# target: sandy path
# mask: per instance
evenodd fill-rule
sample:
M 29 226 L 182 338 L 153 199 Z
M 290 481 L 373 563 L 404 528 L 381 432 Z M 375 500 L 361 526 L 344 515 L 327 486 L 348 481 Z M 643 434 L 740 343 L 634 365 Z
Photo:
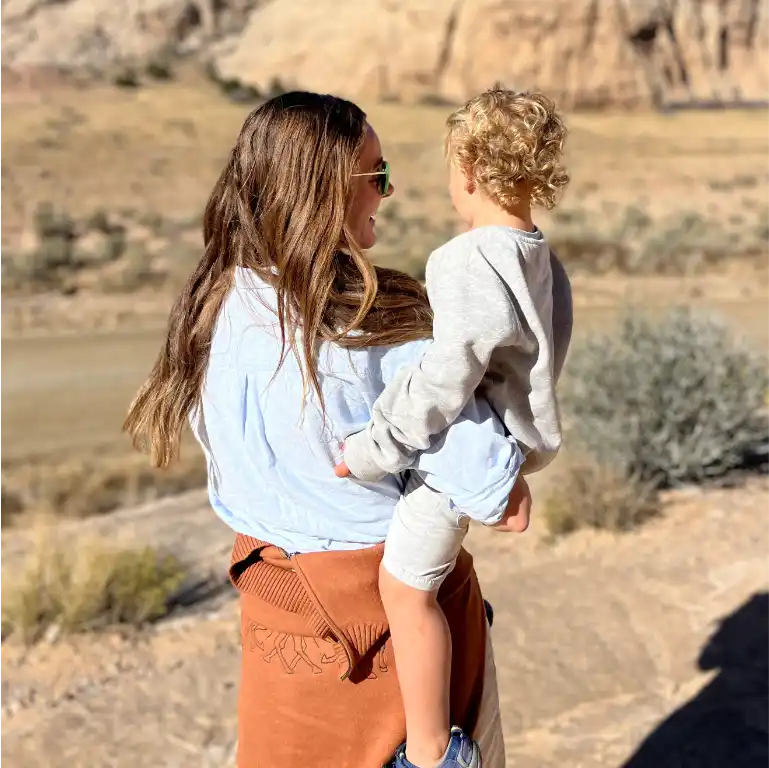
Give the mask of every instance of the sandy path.
M 157 327 L 103 333 L 85 332 L 70 334 L 4 338 L 2 344 L 3 455 L 5 460 L 64 449 L 78 451 L 96 446 L 125 444 L 119 428 L 129 402 L 150 368 L 160 347 L 162 330 Z M 757 344 L 766 347 L 769 342 L 769 315 L 766 276 L 762 273 L 751 280 L 744 276 L 734 280 L 716 275 L 707 278 L 618 280 L 610 278 L 575 279 L 575 336 L 610 327 L 620 307 L 630 304 L 660 308 L 685 301 L 720 313 Z

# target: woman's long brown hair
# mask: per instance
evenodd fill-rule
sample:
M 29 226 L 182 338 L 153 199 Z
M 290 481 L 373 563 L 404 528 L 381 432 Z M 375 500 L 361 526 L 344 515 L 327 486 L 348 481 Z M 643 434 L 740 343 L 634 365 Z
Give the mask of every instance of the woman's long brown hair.
M 182 431 L 192 411 L 199 407 L 213 332 L 222 303 L 233 284 L 235 267 L 246 267 L 274 287 L 284 356 L 288 348 L 297 355 L 305 382 L 322 399 L 317 357 L 319 340 L 331 340 L 348 347 L 397 344 L 430 335 L 432 318 L 425 291 L 417 281 L 400 272 L 373 266 L 359 250 L 345 222 L 355 171 L 366 132 L 366 115 L 354 104 L 332 96 L 296 92 L 274 98 L 250 112 L 206 206 L 204 222 L 204 254 L 175 303 L 169 318 L 166 340 L 150 374 L 132 402 L 124 426 L 136 446 L 149 448 L 153 465 L 166 468 L 178 454 Z M 296 331 L 302 329 L 300 349 Z

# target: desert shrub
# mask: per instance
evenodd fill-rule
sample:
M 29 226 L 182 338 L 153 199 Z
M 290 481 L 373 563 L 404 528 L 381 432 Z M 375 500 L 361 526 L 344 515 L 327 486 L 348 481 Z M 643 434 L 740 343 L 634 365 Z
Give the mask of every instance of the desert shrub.
M 51 272 L 71 264 L 74 245 L 77 237 L 76 223 L 68 213 L 57 210 L 50 202 L 42 202 L 36 208 L 33 220 L 33 224 L 38 244 L 36 251 L 31 256 L 29 261 L 31 272 L 31 277 L 35 279 L 45 279 Z
M 664 220 L 646 239 L 638 254 L 638 262 L 648 271 L 668 273 L 679 271 L 686 273 L 704 265 L 714 264 L 734 255 L 736 240 L 733 235 L 721 226 L 705 220 L 698 213 L 686 212 L 681 215 Z
M 659 512 L 658 489 L 713 480 L 752 464 L 756 458 L 765 456 L 769 439 L 765 407 L 769 383 L 765 357 L 736 342 L 724 323 L 685 309 L 675 309 L 654 320 L 642 314 L 627 313 L 613 335 L 592 337 L 572 352 L 561 394 L 567 437 L 568 454 L 544 498 L 544 517 L 551 536 L 562 536 L 584 527 L 628 532 Z
M 129 89 L 138 88 L 140 85 L 140 81 L 139 76 L 134 66 L 126 65 L 115 72 L 112 79 L 113 84 L 118 87 Z
M 599 462 L 618 462 L 641 482 L 657 488 L 704 482 L 745 466 L 765 451 L 769 440 L 765 404 L 769 383 L 766 357 L 737 342 L 722 321 L 684 309 L 675 309 L 656 320 L 639 313 L 627 313 L 615 335 L 592 338 L 572 353 L 567 368 L 568 377 L 562 390 L 563 411 L 578 445 L 584 445 Z
M 601 273 L 609 271 L 630 272 L 637 271 L 636 254 L 638 242 L 645 242 L 651 222 L 647 215 L 640 209 L 632 206 L 623 211 L 616 220 L 611 222 L 591 212 L 578 208 L 557 208 L 553 213 L 553 221 L 548 236 L 554 250 L 565 263 L 592 273 Z
M 274 98 L 290 92 L 293 89 L 285 82 L 275 75 L 271 80 L 266 92 L 266 98 Z
M 616 461 L 599 461 L 589 455 L 576 450 L 572 452 L 573 458 L 558 470 L 557 479 L 549 485 L 549 490 L 544 497 L 544 520 L 550 535 L 556 537 L 565 535 L 584 527 L 622 532 L 631 530 L 659 512 L 659 500 L 653 487 L 643 483 L 629 472 L 627 467 Z
M 42 515 L 65 517 L 84 517 L 107 513 L 119 508 L 144 503 L 206 486 L 206 464 L 198 450 L 186 450 L 172 467 L 163 471 L 154 470 L 143 456 L 133 452 L 92 454 L 64 457 L 43 457 L 18 463 L 5 463 L 3 467 L 2 488 L 3 499 L 2 525 L 19 524 Z
M 260 92 L 252 86 L 246 85 L 236 78 L 225 78 L 220 75 L 214 63 L 211 61 L 206 65 L 205 70 L 207 76 L 220 90 L 227 98 L 233 101 L 241 103 L 247 103 L 257 101 L 261 98 Z
M 373 255 L 376 262 L 385 266 L 403 271 L 420 280 L 424 280 L 427 259 L 432 251 L 456 235 L 455 222 L 451 219 L 445 219 L 412 214 L 398 202 L 394 200 L 380 210 L 377 218 L 381 223 L 382 233 Z
M 426 106 L 445 108 L 454 108 L 458 106 L 456 101 L 445 97 L 438 93 L 424 93 L 419 99 L 419 103 Z
M 145 67 L 145 72 L 148 77 L 154 80 L 161 81 L 167 81 L 173 79 L 173 70 L 169 56 L 165 55 L 157 55 L 148 61 Z
M 580 269 L 593 274 L 600 274 L 612 271 L 627 273 L 632 272 L 632 251 L 620 242 L 605 239 L 598 233 L 586 232 L 584 233 L 561 234 L 554 237 L 550 240 L 551 246 L 560 259 L 572 269 Z
M 83 222 L 79 226 L 79 235 L 73 246 L 71 265 L 74 269 L 79 269 L 108 264 L 121 258 L 127 249 L 127 234 L 125 225 L 112 217 L 102 209 L 97 209 Z
M 70 294 L 88 288 L 107 293 L 129 293 L 144 289 L 154 289 L 178 285 L 178 272 L 187 277 L 192 264 L 200 256 L 197 241 L 200 224 L 200 215 L 171 218 L 128 211 L 109 212 L 98 208 L 88 215 L 75 219 L 66 211 L 45 202 L 39 205 L 31 222 L 35 243 L 23 250 L 4 249 L 2 261 L 3 290 L 6 294 L 14 292 L 29 293 L 48 291 Z M 190 230 L 194 230 L 194 243 L 190 237 Z
M 6 525 L 10 522 L 24 510 L 24 502 L 21 496 L 18 492 L 8 489 L 4 483 L 0 489 L 0 516 L 2 520 L 2 525 Z
M 157 287 L 164 282 L 165 275 L 156 271 L 153 267 L 153 256 L 142 243 L 134 242 L 126 247 L 121 261 L 110 270 L 101 275 L 100 284 L 100 289 L 106 293 L 129 293 L 145 287 Z
M 51 627 L 63 632 L 76 632 L 116 625 L 138 626 L 162 617 L 172 606 L 185 578 L 185 568 L 174 555 L 160 553 L 149 547 L 134 549 L 116 547 L 97 539 L 86 541 L 58 540 L 49 532 L 38 537 L 24 567 L 18 572 L 5 572 L 2 578 L 2 629 L 4 637 L 11 635 L 28 644 L 40 639 Z
M 766 238 L 760 225 L 762 212 L 755 213 L 755 227 L 738 221 L 730 228 L 725 227 L 723 221 L 712 221 L 692 212 L 676 212 L 655 220 L 645 209 L 630 205 L 611 218 L 578 208 L 558 208 L 553 213 L 552 225 L 548 229 L 548 238 L 553 248 L 570 267 L 596 274 L 614 271 L 626 274 L 688 274 L 705 267 L 715 266 L 739 258 L 753 261 L 759 256 L 764 263 L 766 251 Z
M 72 270 L 74 261 L 74 250 L 78 235 L 76 222 L 64 211 L 57 210 L 50 202 L 41 202 L 36 208 L 33 216 L 32 225 L 35 237 L 35 245 L 32 250 L 15 252 L 8 258 L 4 257 L 4 278 L 8 277 L 8 282 L 3 288 L 48 288 L 59 285 L 62 281 L 62 276 L 67 274 Z
M 764 208 L 759 211 L 753 230 L 753 235 L 760 245 L 760 249 L 763 255 L 765 255 L 769 246 L 769 209 Z

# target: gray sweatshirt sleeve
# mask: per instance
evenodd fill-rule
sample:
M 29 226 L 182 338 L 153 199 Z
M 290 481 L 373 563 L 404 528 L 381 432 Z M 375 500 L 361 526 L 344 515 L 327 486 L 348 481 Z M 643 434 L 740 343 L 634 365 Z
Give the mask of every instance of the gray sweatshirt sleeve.
M 572 335 L 573 325 L 573 307 L 571 285 L 565 269 L 555 253 L 551 252 L 551 266 L 553 278 L 553 315 L 552 319 L 553 333 L 553 359 L 554 379 L 558 381 L 565 362 Z
M 439 249 L 430 256 L 426 273 L 427 289 L 434 315 L 433 341 L 419 363 L 402 371 L 385 389 L 373 406 L 371 420 L 367 428 L 345 440 L 344 459 L 352 474 L 359 479 L 373 481 L 387 474 L 402 471 L 412 464 L 415 452 L 429 449 L 431 437 L 445 430 L 456 418 L 484 376 L 492 353 L 496 347 L 516 344 L 523 332 L 508 290 L 479 248 Z

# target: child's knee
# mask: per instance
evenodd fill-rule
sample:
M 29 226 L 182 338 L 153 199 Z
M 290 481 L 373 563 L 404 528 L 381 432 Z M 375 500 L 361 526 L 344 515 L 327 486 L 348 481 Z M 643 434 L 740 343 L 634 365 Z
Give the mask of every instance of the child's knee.
M 387 611 L 396 610 L 402 606 L 404 610 L 412 610 L 421 606 L 429 606 L 437 603 L 437 590 L 423 590 L 405 583 L 389 572 L 385 566 L 381 563 L 379 573 L 379 586 L 381 597 Z

